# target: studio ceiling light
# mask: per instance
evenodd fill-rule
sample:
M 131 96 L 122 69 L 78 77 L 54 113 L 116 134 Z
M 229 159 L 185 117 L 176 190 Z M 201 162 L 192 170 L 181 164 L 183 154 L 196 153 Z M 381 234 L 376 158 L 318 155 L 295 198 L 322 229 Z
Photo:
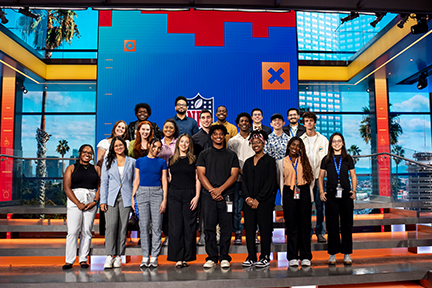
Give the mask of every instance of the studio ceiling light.
M 370 25 L 375 28 L 376 26 L 382 19 L 387 13 L 376 13 L 376 19 L 375 17 L 374 21 L 371 22 Z
M 417 24 L 412 26 L 411 29 L 411 33 L 415 35 L 416 34 L 421 34 L 425 33 L 429 30 L 427 21 L 426 16 L 422 16 L 418 15 L 417 17 L 416 15 L 417 20 Z
M 420 91 L 421 90 L 427 87 L 428 84 L 427 79 L 427 73 L 421 73 L 418 79 L 418 82 L 417 87 Z
M 359 13 L 354 11 L 351 11 L 351 12 L 348 16 L 341 18 L 341 24 L 346 23 L 344 22 L 350 21 L 354 19 L 359 17 Z

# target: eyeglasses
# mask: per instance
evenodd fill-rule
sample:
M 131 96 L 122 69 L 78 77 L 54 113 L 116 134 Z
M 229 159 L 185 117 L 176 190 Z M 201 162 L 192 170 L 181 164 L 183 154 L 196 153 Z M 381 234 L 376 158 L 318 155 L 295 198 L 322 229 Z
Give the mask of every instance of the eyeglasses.
M 84 154 L 93 155 L 93 152 L 82 151 L 81 153 Z
M 340 139 L 338 140 L 332 140 L 333 145 L 334 144 L 340 143 L 344 142 Z
M 178 104 L 175 106 L 183 107 L 187 107 L 187 104 Z

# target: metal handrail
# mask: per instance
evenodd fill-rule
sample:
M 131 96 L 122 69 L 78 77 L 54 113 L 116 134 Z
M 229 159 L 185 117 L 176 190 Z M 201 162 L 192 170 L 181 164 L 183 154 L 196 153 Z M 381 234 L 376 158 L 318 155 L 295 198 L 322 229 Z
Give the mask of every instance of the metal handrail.
M 4 154 L 0 154 L 1 161 L 5 161 L 9 158 L 20 160 L 60 160 L 75 160 L 78 158 L 60 158 L 62 157 L 54 158 L 41 158 L 27 157 L 23 157 L 12 155 Z M 7 159 L 2 159 L 5 158 Z
M 351 157 L 356 158 L 363 158 L 374 157 L 378 156 L 385 155 L 392 157 L 401 159 L 407 162 L 411 163 L 428 168 L 432 169 L 432 165 L 425 164 L 420 162 L 416 161 L 406 158 L 402 157 L 398 155 L 386 152 L 379 152 L 381 153 L 376 153 L 368 155 L 356 155 Z

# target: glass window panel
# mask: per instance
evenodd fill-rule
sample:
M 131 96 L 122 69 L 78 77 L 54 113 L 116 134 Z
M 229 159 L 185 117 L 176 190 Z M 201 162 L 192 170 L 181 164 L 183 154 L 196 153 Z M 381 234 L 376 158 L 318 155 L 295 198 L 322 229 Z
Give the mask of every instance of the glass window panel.
M 60 139 L 61 140 L 67 140 L 70 149 L 65 156 L 65 158 L 69 158 L 73 155 L 77 155 L 77 152 L 80 146 L 84 144 L 90 144 L 95 148 L 95 115 L 61 115 L 54 116 L 48 115 L 46 118 L 46 130 L 51 136 L 46 146 L 47 150 L 47 158 L 54 157 L 61 157 L 61 155 L 55 151 Z M 37 153 L 37 143 L 35 137 L 37 127 L 40 127 L 41 116 L 23 115 L 22 136 L 22 143 L 23 157 L 36 157 Z
M 96 92 L 94 91 L 89 92 L 77 91 L 70 92 L 56 91 L 48 92 L 47 99 L 47 112 L 96 112 Z
M 430 112 L 430 102 L 429 93 L 413 92 L 389 92 L 389 103 L 391 103 L 390 110 L 392 112 Z

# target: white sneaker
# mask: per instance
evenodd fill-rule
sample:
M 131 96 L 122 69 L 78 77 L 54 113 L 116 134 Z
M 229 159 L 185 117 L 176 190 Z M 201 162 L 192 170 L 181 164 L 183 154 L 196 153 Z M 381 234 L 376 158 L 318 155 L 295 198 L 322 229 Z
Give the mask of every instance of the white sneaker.
M 156 257 L 151 257 L 150 260 L 149 267 L 154 268 L 156 268 L 158 265 L 158 258 Z
M 207 260 L 207 262 L 202 266 L 205 268 L 212 268 L 216 265 L 214 261 L 212 260 Z
M 230 262 L 227 260 L 222 260 L 220 265 L 222 269 L 223 268 L 229 268 L 230 266 Z
M 104 266 L 104 269 L 109 269 L 113 268 L 113 260 L 112 256 L 107 256 Z
M 346 265 L 350 265 L 352 264 L 352 260 L 350 254 L 345 254 L 344 257 L 344 264 Z
M 331 265 L 335 265 L 336 263 L 336 255 L 334 254 L 329 256 L 328 264 Z
M 304 266 L 311 266 L 311 261 L 308 259 L 304 259 L 301 261 L 301 265 Z
M 293 266 L 298 266 L 299 265 L 299 261 L 297 259 L 293 259 L 289 261 L 289 265 L 290 267 Z
M 121 256 L 116 256 L 114 259 L 113 263 L 113 267 L 116 268 L 120 268 L 122 264 L 122 260 Z
M 140 268 L 148 268 L 149 266 L 149 258 L 146 257 L 145 259 L 143 256 L 142 261 L 140 265 Z

